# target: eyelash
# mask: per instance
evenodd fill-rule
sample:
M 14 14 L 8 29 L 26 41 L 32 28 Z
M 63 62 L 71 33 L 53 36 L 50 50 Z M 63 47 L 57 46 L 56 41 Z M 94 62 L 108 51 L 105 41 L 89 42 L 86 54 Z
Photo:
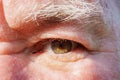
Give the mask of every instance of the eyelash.
M 70 41 L 72 41 L 73 44 L 75 44 L 74 48 L 69 52 L 65 54 L 55 54 L 52 50 L 50 46 L 52 41 L 57 40 L 65 40 L 67 39 L 62 39 L 48 38 L 50 39 L 46 39 L 42 40 L 31 47 L 31 50 L 32 54 L 36 54 L 41 55 L 39 54 L 48 53 L 46 55 L 50 58 L 56 60 L 64 62 L 70 62 L 85 58 L 88 54 L 88 49 L 83 46 L 82 44 L 75 42 L 71 40 L 67 40 Z

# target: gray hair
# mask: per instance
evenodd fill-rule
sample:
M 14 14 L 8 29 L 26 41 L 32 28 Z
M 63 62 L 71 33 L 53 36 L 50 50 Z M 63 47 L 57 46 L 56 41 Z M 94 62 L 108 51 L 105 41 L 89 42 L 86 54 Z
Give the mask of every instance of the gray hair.
M 45 5 L 39 10 L 34 9 L 37 7 L 33 8 L 33 10 L 23 19 L 28 22 L 31 21 L 36 21 L 38 25 L 40 23 L 42 22 L 40 21 L 44 21 L 43 20 L 51 23 L 60 22 L 65 22 L 67 21 L 76 19 L 80 21 L 87 18 L 94 16 L 100 16 L 101 11 L 102 12 L 100 8 L 99 3 L 98 1 L 90 3 L 88 2 L 77 0 L 68 0 L 67 3 L 68 4 L 57 5 L 59 4 L 54 4 L 50 3 L 50 2 Z

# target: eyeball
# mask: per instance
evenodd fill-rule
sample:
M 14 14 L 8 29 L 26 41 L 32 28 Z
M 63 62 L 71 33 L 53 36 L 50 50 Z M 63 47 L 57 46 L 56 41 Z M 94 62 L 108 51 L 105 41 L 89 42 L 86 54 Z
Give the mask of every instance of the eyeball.
M 52 51 L 56 54 L 64 54 L 70 52 L 73 48 L 73 46 L 72 41 L 68 40 L 55 40 L 51 42 L 51 47 Z

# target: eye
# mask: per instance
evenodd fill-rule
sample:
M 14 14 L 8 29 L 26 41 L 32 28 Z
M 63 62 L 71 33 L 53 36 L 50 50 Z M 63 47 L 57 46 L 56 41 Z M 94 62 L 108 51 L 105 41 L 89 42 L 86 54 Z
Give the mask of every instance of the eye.
M 81 44 L 70 40 L 62 39 L 45 39 L 47 40 L 43 40 L 37 43 L 33 46 L 32 45 L 31 52 L 35 54 L 36 54 L 36 53 L 40 55 L 43 54 L 48 58 L 51 59 L 60 61 L 65 62 L 71 62 L 85 58 L 88 54 L 88 50 Z
M 71 51 L 73 47 L 73 43 L 72 45 L 73 42 L 68 40 L 62 40 L 58 39 L 60 40 L 55 40 L 51 42 L 51 47 L 54 53 L 59 54 L 63 54 L 67 53 Z

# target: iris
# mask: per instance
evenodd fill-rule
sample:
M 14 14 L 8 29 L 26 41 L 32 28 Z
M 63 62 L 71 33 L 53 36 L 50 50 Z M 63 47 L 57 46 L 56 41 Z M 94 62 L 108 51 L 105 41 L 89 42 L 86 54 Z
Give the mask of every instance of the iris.
M 68 40 L 55 40 L 51 42 L 51 46 L 52 50 L 55 54 L 63 54 L 67 53 L 71 51 L 73 47 L 72 41 Z

